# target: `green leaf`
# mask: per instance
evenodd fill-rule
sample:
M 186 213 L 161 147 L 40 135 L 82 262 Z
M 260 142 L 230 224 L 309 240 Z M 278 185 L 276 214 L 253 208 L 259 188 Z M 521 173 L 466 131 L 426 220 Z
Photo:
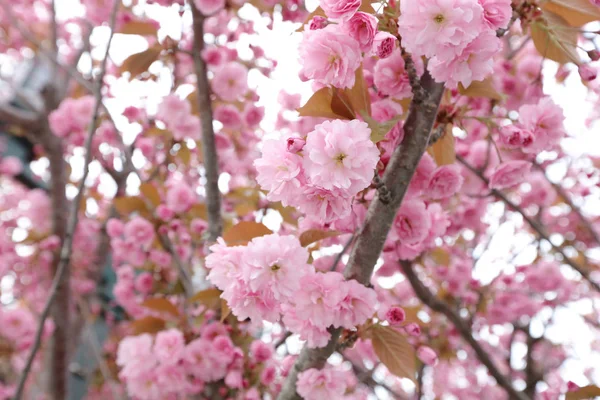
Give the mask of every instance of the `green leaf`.
M 415 381 L 416 370 L 415 353 L 413 348 L 408 341 L 406 336 L 393 328 L 388 326 L 375 325 L 370 328 L 371 333 L 373 349 L 380 360 L 387 368 L 391 373 L 399 377 L 408 378 Z
M 361 113 L 362 118 L 368 125 L 371 130 L 371 141 L 377 143 L 385 138 L 385 135 L 402 119 L 402 115 L 399 115 L 388 121 L 380 123 L 375 120 L 366 113 Z

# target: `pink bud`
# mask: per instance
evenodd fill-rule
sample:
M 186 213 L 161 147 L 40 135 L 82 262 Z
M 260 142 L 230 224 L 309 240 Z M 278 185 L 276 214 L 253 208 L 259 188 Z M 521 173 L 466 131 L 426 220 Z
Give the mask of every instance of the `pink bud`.
M 395 48 L 396 38 L 391 34 L 387 32 L 378 32 L 375 36 L 373 44 L 373 49 L 377 56 L 382 59 L 389 57 L 392 53 Z
M 304 139 L 295 137 L 291 137 L 287 139 L 287 149 L 288 151 L 293 153 L 297 153 L 302 150 L 306 142 Z
M 600 58 L 600 53 L 598 50 L 594 49 L 587 52 L 588 55 L 592 61 L 598 61 Z
M 327 24 L 327 19 L 324 17 L 320 16 L 316 16 L 310 21 L 309 26 L 309 30 L 316 30 L 324 28 Z
M 583 64 L 579 66 L 578 71 L 582 80 L 586 82 L 593 81 L 597 76 L 597 69 L 596 69 L 592 67 L 588 64 Z
M 437 355 L 434 350 L 427 346 L 422 346 L 418 348 L 417 353 L 418 358 L 425 364 L 428 365 L 434 365 L 437 361 Z
M 386 313 L 385 317 L 388 322 L 392 325 L 397 325 L 401 323 L 405 320 L 406 316 L 406 313 L 401 307 L 393 306 L 389 308 L 389 309 Z
M 568 393 L 569 392 L 575 391 L 580 388 L 579 385 L 578 385 L 571 381 L 568 381 L 567 386 Z
M 411 336 L 413 336 L 415 337 L 420 335 L 421 331 L 420 327 L 418 324 L 414 323 L 410 323 L 404 327 L 405 331 Z

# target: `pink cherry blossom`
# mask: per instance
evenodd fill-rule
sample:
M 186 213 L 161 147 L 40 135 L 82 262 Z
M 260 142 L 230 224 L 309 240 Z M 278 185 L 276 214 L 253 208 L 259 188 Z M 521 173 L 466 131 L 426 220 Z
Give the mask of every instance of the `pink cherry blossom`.
M 346 20 L 352 17 L 356 12 L 359 8 L 361 4 L 361 0 L 320 0 L 319 4 L 324 11 L 328 18 L 336 20 Z
M 440 199 L 449 197 L 459 191 L 463 182 L 463 178 L 457 165 L 451 164 L 453 165 L 445 165 L 437 168 L 434 172 L 428 184 L 427 193 L 428 197 L 435 199 Z
M 222 99 L 226 101 L 233 101 L 244 95 L 248 91 L 247 80 L 248 71 L 245 66 L 237 62 L 233 61 L 226 64 L 218 69 L 215 73 L 211 83 L 213 91 Z
M 431 221 L 426 209 L 425 204 L 419 200 L 416 199 L 403 202 L 396 216 L 391 233 L 391 238 L 398 238 L 403 244 L 416 244 L 424 240 L 427 236 L 431 225 Z
M 298 393 L 306 400 L 336 399 L 341 398 L 346 390 L 346 385 L 340 373 L 330 368 L 319 369 L 311 368 L 298 374 L 297 389 Z
M 490 189 L 503 189 L 512 187 L 523 182 L 526 176 L 529 172 L 531 168 L 531 163 L 527 161 L 516 160 L 510 161 L 501 164 L 497 167 L 493 171 L 489 181 L 489 185 Z
M 349 19 L 342 24 L 342 29 L 347 32 L 350 36 L 356 40 L 360 46 L 361 51 L 366 52 L 370 52 L 377 32 L 378 19 L 374 15 L 358 11 Z
M 405 64 L 399 49 L 395 49 L 389 57 L 378 61 L 374 70 L 374 82 L 379 92 L 389 95 L 398 99 L 408 98 L 412 95 L 412 91 L 409 81 L 408 75 L 405 69 Z
M 171 329 L 159 332 L 156 336 L 154 344 L 154 353 L 159 361 L 159 362 L 164 363 L 174 364 L 178 362 L 183 353 L 185 346 L 185 340 L 182 332 L 173 328 Z
M 300 73 L 308 79 L 312 79 L 324 85 L 331 85 L 340 88 L 350 88 L 354 86 L 356 69 L 360 66 L 361 60 L 360 48 L 359 44 L 355 39 L 340 31 L 331 24 L 322 29 L 313 31 L 304 31 L 302 41 L 299 47 L 300 62 L 302 66 Z
M 434 365 L 437 361 L 437 355 L 434 350 L 427 346 L 422 346 L 417 349 L 417 355 L 418 357 L 424 364 L 429 365 Z
M 509 22 L 512 14 L 511 0 L 478 0 L 483 9 L 483 17 L 485 22 L 489 28 L 494 30 L 502 28 L 502 29 L 507 28 Z
M 389 57 L 393 52 L 395 48 L 397 40 L 395 36 L 388 32 L 381 31 L 376 34 L 373 42 L 373 46 L 372 51 L 381 59 Z
M 544 150 L 549 150 L 556 146 L 565 135 L 564 126 L 564 116 L 562 108 L 555 104 L 552 99 L 548 97 L 544 97 L 536 104 L 527 104 L 519 108 L 519 124 L 534 135 L 534 142 L 527 148 L 526 152 L 535 153 Z
M 397 325 L 401 323 L 405 320 L 406 316 L 406 315 L 405 311 L 401 308 L 396 306 L 391 306 L 388 310 L 385 315 L 386 320 L 391 324 L 389 325 Z
M 398 22 L 399 32 L 402 37 L 402 43 L 406 50 L 416 56 L 424 55 L 428 57 L 434 56 L 440 51 L 447 51 L 452 48 L 460 49 L 470 42 L 482 31 L 483 17 L 483 9 L 475 0 L 428 0 L 426 1 L 400 1 L 401 15 Z
M 312 182 L 326 189 L 337 188 L 347 190 L 352 194 L 366 188 L 370 183 L 373 177 L 373 173 L 379 157 L 379 153 L 376 147 L 370 139 L 371 132 L 366 123 L 356 120 L 349 121 L 333 120 L 317 125 L 314 130 L 308 134 L 306 144 L 303 151 L 304 155 L 303 165 L 307 176 Z
M 225 5 L 225 0 L 194 0 L 194 4 L 202 14 L 206 16 L 211 15 L 222 9 Z
M 188 210 L 194 203 L 196 199 L 196 196 L 194 192 L 190 187 L 190 186 L 182 182 L 172 185 L 168 190 L 166 196 L 166 204 L 168 208 L 176 213 L 182 213 Z

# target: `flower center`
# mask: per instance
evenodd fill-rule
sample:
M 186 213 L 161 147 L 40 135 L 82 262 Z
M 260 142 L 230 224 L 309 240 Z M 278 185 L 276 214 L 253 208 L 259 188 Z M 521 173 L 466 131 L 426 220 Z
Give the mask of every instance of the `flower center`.
M 271 271 L 275 272 L 276 271 L 280 270 L 282 268 L 279 265 L 275 264 L 271 266 Z
M 441 24 L 445 19 L 444 15 L 440 14 L 437 14 L 434 18 L 433 20 L 438 24 Z
M 334 158 L 337 162 L 338 164 L 342 164 L 344 159 L 348 156 L 347 155 L 343 153 L 340 153 Z

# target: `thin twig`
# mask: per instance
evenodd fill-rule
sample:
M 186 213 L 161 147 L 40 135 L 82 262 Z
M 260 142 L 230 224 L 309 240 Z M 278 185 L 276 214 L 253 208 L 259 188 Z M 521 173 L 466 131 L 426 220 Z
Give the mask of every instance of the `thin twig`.
M 66 298 L 68 299 L 68 291 L 69 265 L 72 249 L 75 230 L 77 226 L 80 206 L 84 194 L 85 182 L 89 172 L 89 165 L 93 156 L 91 147 L 96 127 L 101 104 L 103 80 L 106 72 L 108 53 L 113 37 L 117 11 L 120 0 L 115 0 L 110 18 L 111 34 L 108 40 L 105 55 L 102 62 L 95 92 L 95 104 L 85 144 L 86 151 L 83 175 L 78 186 L 78 192 L 73 202 L 66 231 L 66 235 L 61 247 L 60 257 L 48 296 L 39 320 L 35 338 L 29 355 L 22 373 L 19 379 L 15 396 L 15 400 L 21 400 L 26 381 L 29 374 L 36 354 L 39 349 L 46 319 L 47 319 L 54 301 L 59 293 L 59 287 L 67 292 Z M 69 326 L 61 327 L 56 328 L 69 330 Z M 61 310 L 68 315 L 69 310 Z
M 512 399 L 525 400 L 530 400 L 529 396 L 517 391 L 512 385 L 510 379 L 504 376 L 495 364 L 490 356 L 473 336 L 470 328 L 462 318 L 451 308 L 445 303 L 441 301 L 423 284 L 414 271 L 411 262 L 407 261 L 399 261 L 404 274 L 410 283 L 417 297 L 426 305 L 434 311 L 438 312 L 446 316 L 452 323 L 459 332 L 462 337 L 476 353 L 477 357 L 487 368 L 490 373 L 496 380 L 499 385 L 504 388 Z
M 600 237 L 587 218 L 583 214 L 580 208 L 574 204 L 568 193 L 567 194 L 561 185 L 554 182 L 549 179 L 541 165 L 534 161 L 534 166 L 540 170 L 543 174 L 546 180 L 551 184 L 558 194 L 571 209 L 572 211 L 576 213 L 582 223 L 592 236 L 595 242 L 600 246 Z
M 353 233 L 350 238 L 346 243 L 343 248 L 341 252 L 338 253 L 330 269 L 330 271 L 335 271 L 344 254 L 345 254 L 351 245 L 354 240 L 355 236 L 355 233 Z
M 553 243 L 540 224 L 527 215 L 521 207 L 513 202 L 503 193 L 493 188 L 491 192 L 495 197 L 501 200 L 509 207 L 521 215 L 522 217 L 537 234 L 541 238 L 547 241 L 552 246 L 553 250 L 562 256 L 565 263 L 581 274 L 581 275 L 596 291 L 600 292 L 600 284 L 592 280 L 590 273 L 575 261 L 570 258 L 564 253 L 563 249 Z M 487 185 L 489 183 L 488 179 L 483 176 L 481 172 L 476 169 L 464 160 L 461 156 L 457 155 L 456 159 L 468 169 L 472 172 Z
M 169 238 L 165 235 L 159 234 L 158 237 L 161 244 L 166 251 L 170 253 L 178 270 L 178 273 L 185 291 L 187 299 L 194 295 L 193 291 L 192 280 L 184 264 Z

